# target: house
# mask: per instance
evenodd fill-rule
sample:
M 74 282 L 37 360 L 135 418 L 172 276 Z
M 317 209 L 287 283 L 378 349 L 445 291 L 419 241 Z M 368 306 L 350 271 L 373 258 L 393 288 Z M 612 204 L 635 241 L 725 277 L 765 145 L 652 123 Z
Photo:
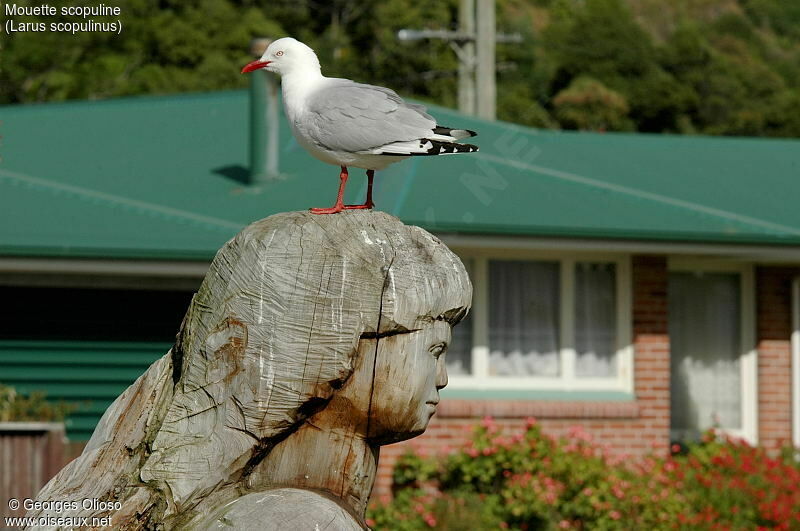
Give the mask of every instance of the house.
M 578 423 L 615 452 L 636 455 L 690 438 L 713 426 L 771 448 L 789 440 L 800 446 L 800 280 L 800 141 L 631 134 L 598 134 L 545 131 L 471 118 L 434 106 L 430 111 L 444 123 L 477 130 L 481 152 L 468 156 L 412 159 L 378 174 L 375 194 L 377 207 L 435 233 L 463 258 L 475 287 L 473 312 L 456 330 L 448 355 L 449 384 L 429 430 L 412 444 L 437 452 L 466 439 L 465 428 L 488 414 L 507 427 L 523 426 L 526 417 L 536 417 L 549 433 L 562 434 Z M 190 299 L 216 250 L 246 224 L 276 212 L 328 205 L 335 195 L 337 170 L 308 157 L 281 122 L 279 150 L 281 177 L 257 185 L 247 184 L 247 92 L 234 92 L 0 107 L 3 141 L 0 171 L 0 381 L 26 391 L 37 389 L 83 405 L 71 418 L 67 433 L 79 445 L 88 438 L 103 409 L 152 362 L 167 351 Z M 376 492 L 385 492 L 390 482 L 390 465 L 410 442 L 384 448 Z M 353 171 L 348 195 L 360 200 L 367 184 Z

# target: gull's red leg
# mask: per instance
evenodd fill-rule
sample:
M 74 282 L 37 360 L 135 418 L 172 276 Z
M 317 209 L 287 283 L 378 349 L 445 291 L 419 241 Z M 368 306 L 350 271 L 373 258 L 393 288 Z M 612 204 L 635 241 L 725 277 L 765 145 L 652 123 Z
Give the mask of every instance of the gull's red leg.
M 364 204 L 360 205 L 347 205 L 343 208 L 348 209 L 371 209 L 375 206 L 372 200 L 372 193 L 374 174 L 374 170 L 367 170 L 368 184 L 366 199 Z
M 329 208 L 311 208 L 310 211 L 314 214 L 329 214 L 341 212 L 345 207 L 343 204 L 343 197 L 347 179 L 348 177 L 348 172 L 347 167 L 341 165 L 340 184 L 335 205 Z

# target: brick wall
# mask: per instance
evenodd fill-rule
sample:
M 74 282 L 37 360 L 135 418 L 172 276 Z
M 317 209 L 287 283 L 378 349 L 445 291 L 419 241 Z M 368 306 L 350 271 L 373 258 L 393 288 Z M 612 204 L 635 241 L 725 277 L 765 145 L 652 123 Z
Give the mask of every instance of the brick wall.
M 800 269 L 787 267 L 757 267 L 756 272 L 757 339 L 758 361 L 758 420 L 759 442 L 767 448 L 775 448 L 791 440 L 792 435 L 791 416 L 792 412 L 791 367 L 791 286 L 792 278 L 800 274 Z
M 443 400 L 436 415 L 423 435 L 412 440 L 382 447 L 378 475 L 372 499 L 379 499 L 390 495 L 392 469 L 398 457 L 410 448 L 422 454 L 444 453 L 463 444 L 469 438 L 471 429 L 483 416 L 491 415 L 501 428 L 518 431 L 523 429 L 526 417 L 536 417 L 545 432 L 555 436 L 565 435 L 569 427 L 579 425 L 592 434 L 597 442 L 619 455 L 639 456 L 654 448 L 658 451 L 665 451 L 669 443 L 670 406 L 669 383 L 669 341 L 667 325 L 667 264 L 665 256 L 635 256 L 632 261 L 633 327 L 635 356 L 634 369 L 636 402 L 575 402 Z

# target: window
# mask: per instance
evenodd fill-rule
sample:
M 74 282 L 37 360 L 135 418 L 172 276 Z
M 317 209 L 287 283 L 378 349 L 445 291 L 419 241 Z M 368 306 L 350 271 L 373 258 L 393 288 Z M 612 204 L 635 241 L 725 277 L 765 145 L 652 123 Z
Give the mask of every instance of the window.
M 559 266 L 558 262 L 504 261 L 489 260 L 489 376 L 556 376 L 560 375 L 559 336 Z
M 755 442 L 755 365 L 752 272 L 748 266 L 709 264 L 673 259 L 670 263 L 671 270 L 668 289 L 671 380 L 671 440 L 676 441 L 698 440 L 704 430 L 714 427 Z
M 575 256 L 567 258 L 555 255 L 517 253 L 509 256 L 461 254 L 474 285 L 473 309 L 468 318 L 456 327 L 447 357 L 451 389 L 603 390 L 632 392 L 631 372 L 629 263 L 626 257 Z

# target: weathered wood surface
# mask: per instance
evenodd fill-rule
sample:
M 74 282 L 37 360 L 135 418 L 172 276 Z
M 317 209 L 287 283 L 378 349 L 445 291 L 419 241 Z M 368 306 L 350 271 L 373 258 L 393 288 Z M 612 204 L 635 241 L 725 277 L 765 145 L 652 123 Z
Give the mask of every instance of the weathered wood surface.
M 438 403 L 438 390 L 447 383 L 443 354 L 452 328 L 469 310 L 472 289 L 461 261 L 433 235 L 377 211 L 351 211 L 321 217 L 304 211 L 275 215 L 248 226 L 218 252 L 184 319 L 175 346 L 110 406 L 81 456 L 62 470 L 39 494 L 37 499 L 75 501 L 93 498 L 121 503 L 122 509 L 105 511 L 62 511 L 59 516 L 111 516 L 114 529 L 166 528 L 315 529 L 364 529 L 363 514 L 374 481 L 380 445 L 413 437 L 423 432 Z M 54 512 L 31 511 L 30 517 Z

